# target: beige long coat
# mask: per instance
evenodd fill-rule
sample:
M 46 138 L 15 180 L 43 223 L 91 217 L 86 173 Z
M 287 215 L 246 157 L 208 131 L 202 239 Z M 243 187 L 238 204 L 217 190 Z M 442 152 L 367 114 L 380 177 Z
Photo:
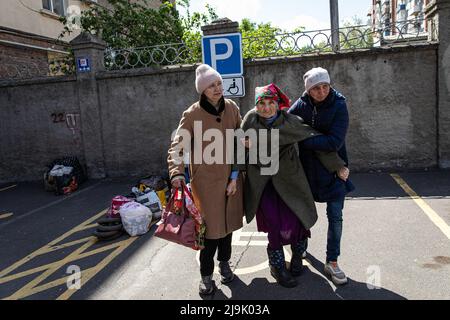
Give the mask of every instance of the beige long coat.
M 199 208 L 206 225 L 206 239 L 219 239 L 238 229 L 242 228 L 244 212 L 243 195 L 243 181 L 240 173 L 237 182 L 237 193 L 227 198 L 226 191 L 233 165 L 226 163 L 226 144 L 220 164 L 215 163 L 207 164 L 194 153 L 194 146 L 198 147 L 203 153 L 212 142 L 194 135 L 194 121 L 199 121 L 202 127 L 201 134 L 212 128 L 217 129 L 222 133 L 225 143 L 226 129 L 240 129 L 241 119 L 238 106 L 231 100 L 225 99 L 225 108 L 221 115 L 221 122 L 215 121 L 218 117 L 209 113 L 202 108 L 198 101 L 189 107 L 183 114 L 176 134 L 169 150 L 168 163 L 170 177 L 172 178 L 178 175 L 184 175 L 184 164 L 176 161 L 186 151 L 181 148 L 183 139 L 180 129 L 183 129 L 190 133 L 191 138 L 190 159 L 190 167 L 191 186 L 195 203 Z

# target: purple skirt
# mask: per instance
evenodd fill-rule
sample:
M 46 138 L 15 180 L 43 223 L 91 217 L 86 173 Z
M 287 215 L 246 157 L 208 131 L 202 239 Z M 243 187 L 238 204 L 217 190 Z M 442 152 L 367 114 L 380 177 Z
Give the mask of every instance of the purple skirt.
M 260 203 L 256 214 L 256 218 L 258 231 L 268 233 L 269 247 L 273 250 L 281 249 L 282 245 L 295 244 L 311 235 L 309 230 L 306 230 L 301 222 L 294 212 L 289 208 L 278 194 L 271 181 L 269 181 L 266 186 L 261 197 Z

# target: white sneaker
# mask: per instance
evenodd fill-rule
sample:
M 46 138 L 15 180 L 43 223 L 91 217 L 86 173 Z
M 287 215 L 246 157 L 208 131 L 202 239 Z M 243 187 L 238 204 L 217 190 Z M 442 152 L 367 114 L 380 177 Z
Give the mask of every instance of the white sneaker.
M 342 285 L 347 283 L 348 282 L 347 278 L 345 274 L 339 267 L 336 261 L 333 261 L 326 263 L 324 269 L 325 274 L 331 277 L 332 282 L 336 285 Z

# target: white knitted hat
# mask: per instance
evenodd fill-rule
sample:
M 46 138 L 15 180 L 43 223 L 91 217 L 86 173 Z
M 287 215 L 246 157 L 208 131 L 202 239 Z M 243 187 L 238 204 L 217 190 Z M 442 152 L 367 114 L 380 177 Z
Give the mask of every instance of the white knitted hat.
M 202 94 L 205 90 L 208 87 L 213 83 L 218 80 L 222 81 L 222 77 L 221 76 L 218 72 L 208 65 L 204 64 L 202 64 L 196 68 L 196 82 L 195 80 L 196 91 L 200 94 Z
M 320 67 L 317 67 L 312 69 L 305 73 L 305 75 L 303 76 L 305 87 L 306 92 L 309 92 L 310 89 L 319 84 L 324 83 L 330 84 L 330 77 L 327 70 Z

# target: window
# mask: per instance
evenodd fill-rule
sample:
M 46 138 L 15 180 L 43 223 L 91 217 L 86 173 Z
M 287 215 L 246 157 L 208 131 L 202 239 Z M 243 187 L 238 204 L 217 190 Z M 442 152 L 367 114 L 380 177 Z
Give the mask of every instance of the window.
M 45 9 L 51 11 L 56 14 L 61 16 L 65 16 L 67 5 L 68 0 L 42 0 L 44 10 Z

